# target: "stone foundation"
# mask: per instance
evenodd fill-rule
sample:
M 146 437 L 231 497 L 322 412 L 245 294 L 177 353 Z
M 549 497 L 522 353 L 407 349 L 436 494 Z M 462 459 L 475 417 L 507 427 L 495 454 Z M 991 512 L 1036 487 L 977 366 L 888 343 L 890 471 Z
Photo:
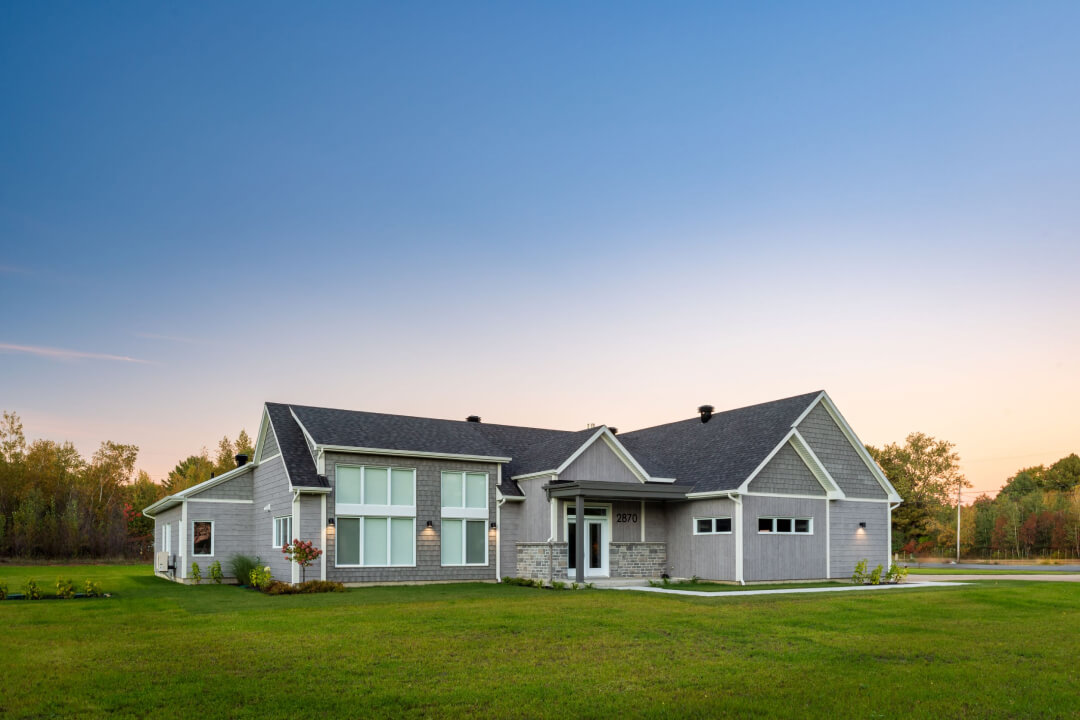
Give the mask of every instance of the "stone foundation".
M 568 562 L 567 542 L 557 543 L 543 543 L 517 543 L 517 560 L 516 571 L 518 577 L 548 580 L 549 575 L 555 579 L 565 579 L 567 574 Z M 550 557 L 549 550 L 553 553 L 553 558 Z
M 666 571 L 666 542 L 611 542 L 609 548 L 609 564 L 611 577 L 632 578 L 660 578 Z

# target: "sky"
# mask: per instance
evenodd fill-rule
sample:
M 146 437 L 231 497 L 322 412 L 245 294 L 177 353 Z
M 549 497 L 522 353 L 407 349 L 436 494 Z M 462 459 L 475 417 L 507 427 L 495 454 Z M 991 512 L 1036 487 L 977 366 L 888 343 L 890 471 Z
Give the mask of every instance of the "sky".
M 159 480 L 182 458 L 244 428 L 254 434 L 265 401 L 574 429 L 604 422 L 626 431 L 692 416 L 704 402 L 723 410 L 825 388 L 865 443 L 887 444 L 918 430 L 954 443 L 974 490 L 996 490 L 1014 471 L 1080 450 L 1080 3 L 334 3 L 3 3 L 0 13 L 0 408 L 20 414 L 28 436 L 71 441 L 88 455 L 105 439 L 139 445 L 139 465 Z

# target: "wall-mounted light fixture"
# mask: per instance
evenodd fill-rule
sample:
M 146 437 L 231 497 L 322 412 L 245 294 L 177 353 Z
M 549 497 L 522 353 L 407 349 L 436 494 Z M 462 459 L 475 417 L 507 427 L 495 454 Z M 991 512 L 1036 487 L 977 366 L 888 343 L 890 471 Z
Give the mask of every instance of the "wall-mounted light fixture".
M 866 528 L 866 522 L 860 522 L 859 524 L 859 528 L 864 529 Z
M 433 527 L 433 522 L 430 520 L 429 519 L 426 523 L 426 528 L 428 529 L 432 529 Z
M 491 530 L 495 530 L 497 529 L 497 525 L 495 522 L 491 522 L 490 524 L 490 528 Z
M 328 519 L 328 527 L 330 528 L 334 528 L 335 526 L 335 518 L 331 517 L 329 518 Z

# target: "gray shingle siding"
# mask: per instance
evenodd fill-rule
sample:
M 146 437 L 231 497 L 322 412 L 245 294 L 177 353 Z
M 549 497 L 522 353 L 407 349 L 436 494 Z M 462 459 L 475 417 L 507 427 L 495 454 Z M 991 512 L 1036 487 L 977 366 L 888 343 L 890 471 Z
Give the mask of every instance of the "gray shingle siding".
M 258 556 L 265 564 L 270 566 L 273 576 L 278 580 L 291 581 L 291 567 L 279 549 L 273 548 L 273 517 L 292 515 L 292 498 L 282 459 L 278 457 L 266 463 L 262 463 L 255 469 L 252 512 L 252 531 L 251 554 Z
M 823 405 L 819 404 L 798 424 L 797 429 L 846 495 L 861 498 L 887 498 L 885 492 L 869 470 L 846 436 Z
M 280 449 L 275 434 L 271 425 L 268 425 L 266 435 L 264 441 L 264 445 L 260 461 L 272 457 L 280 452 Z
M 156 515 L 155 520 L 155 551 L 164 551 L 165 526 L 171 527 L 171 555 L 174 561 L 181 555 L 181 546 L 179 540 L 179 529 L 181 517 L 181 506 L 177 505 Z M 180 575 L 178 564 L 176 574 Z
M 827 577 L 826 558 L 826 500 L 745 496 L 743 502 L 744 531 L 743 538 L 743 572 L 745 581 L 820 579 Z M 813 518 L 813 534 L 763 534 L 758 532 L 758 517 L 771 517 Z
M 825 491 L 809 469 L 796 452 L 790 443 L 786 443 L 754 479 L 748 487 L 749 492 L 825 496 Z
M 209 579 L 209 567 L 215 561 L 220 561 L 224 573 L 228 574 L 228 560 L 234 554 L 251 554 L 253 533 L 252 524 L 252 504 L 246 503 L 188 502 L 188 526 L 186 530 L 186 550 L 188 567 L 193 562 L 198 562 L 204 581 Z M 199 521 L 213 521 L 213 556 L 202 555 L 196 556 L 193 551 L 193 524 Z
M 889 505 L 885 502 L 866 502 L 832 501 L 830 507 L 831 523 L 830 550 L 831 576 L 837 578 L 850 577 L 857 562 L 865 558 L 871 571 L 878 563 L 888 567 L 890 552 L 888 541 Z M 859 529 L 859 522 L 867 522 L 867 528 Z
M 452 580 L 495 580 L 495 533 L 488 532 L 489 549 L 487 565 L 481 566 L 460 566 L 442 567 L 441 562 L 441 471 L 460 471 L 487 472 L 489 476 L 488 491 L 488 525 L 495 520 L 495 485 L 498 469 L 498 464 L 466 461 L 327 452 L 325 456 L 325 468 L 332 490 L 328 500 L 328 515 L 336 517 L 337 513 L 333 510 L 336 488 L 336 468 L 338 464 L 386 466 L 416 469 L 416 567 L 335 568 L 335 543 L 329 536 L 327 542 L 327 579 L 350 583 L 439 581 Z M 434 524 L 431 530 L 424 528 L 428 519 Z

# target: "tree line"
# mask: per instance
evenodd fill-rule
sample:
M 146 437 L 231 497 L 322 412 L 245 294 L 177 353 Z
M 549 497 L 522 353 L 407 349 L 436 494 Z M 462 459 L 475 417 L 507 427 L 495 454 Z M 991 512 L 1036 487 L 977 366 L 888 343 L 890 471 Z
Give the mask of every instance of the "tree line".
M 223 437 L 212 459 L 206 448 L 180 461 L 161 483 L 154 482 L 146 471 L 136 469 L 138 446 L 105 441 L 89 458 L 83 457 L 72 443 L 38 439 L 28 443 L 18 414 L 4 411 L 0 417 L 0 556 L 27 558 L 68 558 L 147 557 L 152 551 L 153 520 L 142 515 L 141 510 L 157 500 L 234 468 L 236 454 L 253 455 L 253 442 L 243 429 L 235 441 Z
M 962 555 L 983 558 L 1080 558 L 1080 457 L 1074 452 L 1048 466 L 1040 465 L 1021 469 L 1009 478 L 995 497 L 982 493 L 972 503 L 960 506 L 960 550 Z M 902 445 L 894 443 L 880 448 L 866 446 L 905 502 L 893 512 L 893 551 L 917 555 L 953 555 L 957 550 L 957 491 L 971 486 L 959 471 L 959 458 L 951 443 L 919 433 L 911 433 Z

